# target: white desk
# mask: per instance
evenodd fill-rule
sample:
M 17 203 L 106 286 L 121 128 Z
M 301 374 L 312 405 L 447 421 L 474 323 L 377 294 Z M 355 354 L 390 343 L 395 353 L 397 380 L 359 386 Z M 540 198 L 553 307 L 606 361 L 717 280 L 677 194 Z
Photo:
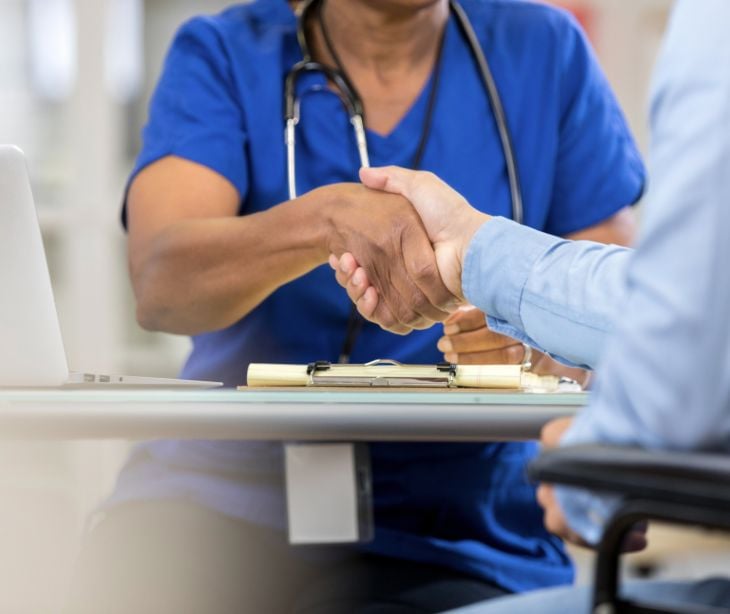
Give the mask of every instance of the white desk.
M 155 439 L 266 440 L 298 443 L 286 445 L 286 476 L 290 538 L 293 543 L 341 543 L 368 540 L 372 532 L 372 505 L 368 462 L 360 463 L 354 441 L 429 441 L 452 442 L 536 439 L 543 424 L 556 417 L 574 414 L 586 401 L 586 394 L 532 394 L 462 390 L 406 391 L 374 390 L 317 390 L 304 388 L 283 390 L 213 391 L 172 390 L 0 390 L 0 440 Z M 301 446 L 305 442 L 337 442 L 345 445 Z
M 543 424 L 553 418 L 573 414 L 586 402 L 587 394 L 524 394 L 467 390 L 421 391 L 282 390 L 216 391 L 162 390 L 20 390 L 0 389 L 0 439 L 35 440 L 120 439 L 203 439 L 297 441 L 477 441 L 524 440 L 536 438 Z

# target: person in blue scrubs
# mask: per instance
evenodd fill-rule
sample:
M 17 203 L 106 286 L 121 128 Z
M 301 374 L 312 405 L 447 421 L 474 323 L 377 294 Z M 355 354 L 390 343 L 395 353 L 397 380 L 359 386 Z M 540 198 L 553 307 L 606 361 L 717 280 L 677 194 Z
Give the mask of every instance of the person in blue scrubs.
M 322 76 L 310 74 L 297 85 L 303 112 L 297 135 L 298 199 L 288 200 L 283 123 L 283 80 L 301 55 L 292 7 L 283 0 L 261 0 L 188 22 L 177 33 L 153 99 L 142 150 L 130 180 L 124 215 L 129 234 L 129 259 L 139 322 L 147 328 L 192 336 L 193 349 L 181 376 L 240 385 L 249 362 L 304 363 L 338 359 L 345 337 L 351 303 L 326 266 L 329 254 L 352 251 L 353 245 L 375 245 L 390 259 L 402 259 L 406 270 L 419 247 L 429 242 L 413 208 L 402 198 L 369 190 L 357 183 L 359 162 L 345 110 Z M 161 441 L 136 447 L 100 520 L 87 536 L 68 611 L 108 611 L 203 612 L 437 612 L 503 594 L 570 583 L 574 572 L 560 540 L 548 534 L 524 469 L 536 446 L 519 443 L 475 444 L 371 444 L 376 532 L 374 542 L 359 547 L 291 548 L 286 544 L 281 444 Z M 580 29 L 566 13 L 540 4 L 510 0 L 461 0 L 499 86 L 521 173 L 526 225 L 554 234 L 620 243 L 631 239 L 631 206 L 642 194 L 645 171 L 620 109 Z M 435 172 L 483 212 L 510 217 L 510 196 L 499 137 L 473 57 L 444 0 L 326 0 L 321 11 L 336 52 L 364 101 L 371 164 L 411 166 L 423 133 L 428 135 L 420 168 Z M 439 363 L 441 328 L 432 327 L 399 337 L 366 322 L 351 349 L 352 363 L 385 357 L 411 363 Z M 438 279 L 426 279 L 418 289 L 427 299 L 420 308 L 423 322 L 445 317 L 451 296 Z M 319 22 L 308 23 L 315 59 L 333 65 Z M 394 246 L 382 241 L 395 227 L 403 240 Z M 433 100 L 433 118 L 427 126 L 429 100 Z M 443 35 L 443 53 L 437 67 L 438 45 Z M 486 327 L 476 333 L 494 342 Z M 415 267 L 428 272 L 430 262 Z

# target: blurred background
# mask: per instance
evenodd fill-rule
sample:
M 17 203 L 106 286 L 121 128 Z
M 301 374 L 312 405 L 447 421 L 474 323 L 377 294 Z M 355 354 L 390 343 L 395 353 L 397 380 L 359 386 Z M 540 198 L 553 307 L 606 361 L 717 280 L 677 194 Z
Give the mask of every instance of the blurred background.
M 157 78 L 166 49 L 176 28 L 192 14 L 215 12 L 232 3 L 219 0 L 0 0 L 0 142 L 19 145 L 27 154 L 69 362 L 74 370 L 103 370 L 146 375 L 175 376 L 188 348 L 187 339 L 142 331 L 135 323 L 133 298 L 127 276 L 124 235 L 119 222 L 119 205 L 138 146 L 148 98 Z M 76 541 L 89 512 L 110 490 L 129 445 L 125 442 L 0 444 L 0 577 L 11 590 L 0 591 L 0 612 L 52 612 L 65 586 L 75 553 Z M 646 107 L 649 79 L 673 0 L 564 0 L 556 3 L 573 11 L 584 26 L 617 93 L 643 151 L 647 148 Z M 653 549 L 629 565 L 629 573 L 671 575 L 683 572 L 699 575 L 709 566 L 730 560 L 730 547 L 716 536 L 656 531 Z M 589 558 L 581 555 L 581 578 L 588 578 Z M 685 552 L 679 559 L 671 553 Z

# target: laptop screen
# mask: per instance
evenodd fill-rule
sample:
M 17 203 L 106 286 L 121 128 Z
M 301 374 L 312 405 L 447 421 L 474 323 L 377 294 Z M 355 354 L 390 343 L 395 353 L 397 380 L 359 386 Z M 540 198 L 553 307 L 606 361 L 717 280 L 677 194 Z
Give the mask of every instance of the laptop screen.
M 37 214 L 33 200 L 25 158 L 20 150 L 11 146 L 0 146 L 0 386 L 55 386 L 63 384 L 68 379 L 68 369 Z

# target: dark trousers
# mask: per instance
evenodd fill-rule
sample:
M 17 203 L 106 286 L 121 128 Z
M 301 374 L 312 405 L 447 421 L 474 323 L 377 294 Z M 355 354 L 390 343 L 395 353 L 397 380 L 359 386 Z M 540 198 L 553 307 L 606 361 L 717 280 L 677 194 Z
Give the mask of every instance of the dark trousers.
M 86 535 L 64 612 L 70 614 L 413 614 L 439 612 L 504 595 L 505 591 L 484 581 L 440 567 L 360 553 L 351 548 L 290 547 L 283 534 L 254 526 L 190 503 L 160 501 L 129 504 L 114 509 L 103 516 Z

